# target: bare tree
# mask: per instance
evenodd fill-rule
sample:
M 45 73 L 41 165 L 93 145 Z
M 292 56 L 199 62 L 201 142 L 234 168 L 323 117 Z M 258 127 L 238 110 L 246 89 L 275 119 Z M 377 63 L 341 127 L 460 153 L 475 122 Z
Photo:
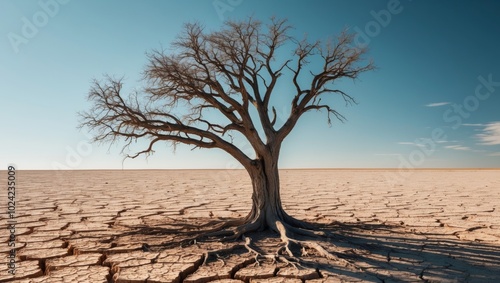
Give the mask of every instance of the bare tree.
M 132 158 L 153 153 L 154 145 L 160 142 L 182 143 L 201 148 L 219 148 L 231 155 L 248 171 L 253 184 L 252 209 L 246 217 L 227 222 L 215 228 L 224 233 L 230 231 L 235 239 L 248 232 L 271 229 L 279 233 L 286 244 L 293 240 L 289 233 L 308 236 L 322 235 L 321 231 L 315 231 L 312 225 L 292 217 L 283 210 L 281 200 L 278 161 L 282 143 L 305 113 L 314 110 L 322 110 L 327 113 L 329 123 L 331 114 L 337 119 L 344 120 L 343 116 L 328 104 L 322 102 L 322 97 L 333 96 L 341 97 L 347 103 L 355 102 L 351 96 L 336 87 L 335 83 L 344 78 L 355 79 L 363 72 L 373 69 L 372 62 L 364 62 L 365 50 L 353 47 L 353 35 L 346 32 L 327 42 L 299 40 L 289 35 L 290 27 L 286 20 L 273 19 L 266 25 L 252 18 L 244 21 L 228 21 L 220 31 L 206 32 L 200 24 L 187 24 L 184 31 L 173 44 L 174 52 L 168 53 L 164 50 L 154 51 L 148 54 L 149 63 L 144 72 L 146 86 L 142 91 L 126 96 L 122 92 L 122 80 L 106 77 L 104 81 L 94 81 L 88 98 L 93 104 L 92 110 L 82 113 L 83 118 L 82 125 L 94 130 L 96 141 L 115 141 L 123 137 L 127 142 L 126 147 L 138 139 L 149 140 L 149 147 L 130 156 Z M 282 78 L 289 78 L 293 93 L 279 93 L 283 97 L 288 97 L 291 108 L 289 115 L 281 122 L 270 98 L 276 93 L 276 87 Z M 246 139 L 255 153 L 251 156 L 246 154 L 231 141 L 236 136 Z M 316 70 L 310 70 L 308 64 L 314 60 Z M 291 56 L 278 52 L 290 50 Z M 206 116 L 217 117 L 209 121 Z M 184 114 L 181 109 L 190 109 Z M 290 59 L 281 60 L 285 56 Z

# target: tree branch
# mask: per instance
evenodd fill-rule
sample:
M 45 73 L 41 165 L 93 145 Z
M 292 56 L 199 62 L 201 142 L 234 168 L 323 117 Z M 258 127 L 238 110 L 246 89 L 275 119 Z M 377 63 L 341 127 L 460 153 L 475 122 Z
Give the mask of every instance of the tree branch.
M 296 70 L 289 68 L 294 73 L 293 82 L 296 92 L 291 104 L 292 108 L 290 115 L 285 123 L 278 131 L 278 140 L 281 141 L 289 134 L 301 116 L 308 111 L 326 109 L 328 114 L 328 122 L 331 124 L 330 114 L 334 114 L 339 121 L 345 121 L 345 117 L 328 105 L 319 105 L 320 97 L 329 94 L 337 94 L 341 96 L 347 104 L 356 103 L 355 99 L 341 90 L 328 87 L 339 80 L 346 78 L 354 80 L 363 72 L 374 69 L 374 66 L 372 62 L 364 64 L 362 56 L 366 53 L 367 49 L 352 48 L 353 36 L 345 31 L 339 35 L 335 41 L 329 41 L 324 48 L 319 42 L 311 44 L 304 40 L 299 43 L 295 53 L 298 56 Z M 323 62 L 322 71 L 316 74 L 311 72 L 313 77 L 311 83 L 307 88 L 300 85 L 299 80 L 304 67 L 308 62 L 308 58 L 318 53 Z
M 91 110 L 81 114 L 83 120 L 81 125 L 96 131 L 95 141 L 116 141 L 123 137 L 126 149 L 137 139 L 149 139 L 149 147 L 127 156 L 131 158 L 152 153 L 154 145 L 160 141 L 171 141 L 174 145 L 181 143 L 203 148 L 219 148 L 227 152 L 248 169 L 252 166 L 251 158 L 233 144 L 233 134 L 238 134 L 249 142 L 257 158 L 268 155 L 277 157 L 282 142 L 291 131 L 304 113 L 314 110 L 327 110 L 329 124 L 332 113 L 340 122 L 346 119 L 330 105 L 321 102 L 321 98 L 330 95 L 340 95 L 346 104 L 355 103 L 354 98 L 333 85 L 341 79 L 355 79 L 362 73 L 374 68 L 372 63 L 362 63 L 366 50 L 352 47 L 353 35 L 344 32 L 334 40 L 323 44 L 319 41 L 311 42 L 306 39 L 298 41 L 288 34 L 290 27 L 286 20 L 272 19 L 265 29 L 261 22 L 250 18 L 245 21 L 228 21 L 220 31 L 206 32 L 200 24 L 186 24 L 184 31 L 173 44 L 175 51 L 167 54 L 165 50 L 155 50 L 148 54 L 149 63 L 144 72 L 144 79 L 147 85 L 143 90 L 123 97 L 122 80 L 106 76 L 104 82 L 94 81 L 88 97 L 93 104 Z M 294 90 L 291 96 L 291 113 L 279 129 L 275 129 L 278 117 L 276 107 L 271 104 L 272 96 L 287 71 L 291 73 Z M 288 44 L 296 45 L 293 57 L 281 61 L 277 55 L 281 47 Z M 320 58 L 320 65 L 307 66 L 311 62 L 316 62 L 313 58 Z M 264 129 L 262 138 L 257 129 Z M 259 117 L 253 117 L 254 109 Z

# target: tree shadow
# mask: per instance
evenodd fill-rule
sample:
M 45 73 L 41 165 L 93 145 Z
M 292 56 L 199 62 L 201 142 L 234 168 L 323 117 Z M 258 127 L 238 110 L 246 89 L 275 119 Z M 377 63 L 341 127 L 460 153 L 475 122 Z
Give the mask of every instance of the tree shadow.
M 353 278 L 366 279 L 365 275 L 370 275 L 380 281 L 410 282 L 416 280 L 427 282 L 500 282 L 500 245 L 481 241 L 469 241 L 461 240 L 451 233 L 446 234 L 437 232 L 431 233 L 421 232 L 400 225 L 370 222 L 360 222 L 356 223 L 336 223 L 320 225 L 322 230 L 326 230 L 336 234 L 336 239 L 327 241 L 336 247 L 332 248 L 336 254 L 357 266 L 363 272 L 353 272 L 347 268 L 336 266 L 329 266 L 325 268 L 333 273 L 346 275 Z
M 402 225 L 372 222 L 342 223 L 335 222 L 326 224 L 315 224 L 318 229 L 334 236 L 327 238 L 301 238 L 305 240 L 317 242 L 332 254 L 339 258 L 339 261 L 325 259 L 311 251 L 307 256 L 301 256 L 300 260 L 307 265 L 318 269 L 323 277 L 336 277 L 347 282 L 351 281 L 380 282 L 500 282 L 500 245 L 488 242 L 462 240 L 450 233 L 423 233 Z M 125 237 L 131 237 L 146 244 L 148 249 L 165 251 L 172 248 L 191 247 L 203 242 L 210 243 L 221 241 L 224 237 L 201 237 L 218 224 L 226 220 L 189 219 L 184 221 L 179 219 L 177 223 L 159 223 L 137 226 L 130 226 L 124 231 L 113 237 L 113 241 Z M 270 246 L 277 248 L 281 245 L 279 235 L 270 231 L 248 233 L 244 236 L 252 237 L 252 245 L 261 253 L 270 252 Z M 226 249 L 230 253 L 237 250 Z

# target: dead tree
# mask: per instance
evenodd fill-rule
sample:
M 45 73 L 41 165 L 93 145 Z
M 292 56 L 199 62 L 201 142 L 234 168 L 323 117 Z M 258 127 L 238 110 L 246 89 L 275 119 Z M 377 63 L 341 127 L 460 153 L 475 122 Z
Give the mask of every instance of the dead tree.
M 218 31 L 206 32 L 200 24 L 186 24 L 184 30 L 173 44 L 173 51 L 157 50 L 148 54 L 149 63 L 144 72 L 146 86 L 142 90 L 126 96 L 122 93 L 122 80 L 107 77 L 102 81 L 95 81 L 90 89 L 89 99 L 93 105 L 92 109 L 82 114 L 82 125 L 94 130 L 96 141 L 114 142 L 118 139 L 127 140 L 126 147 L 138 139 L 145 139 L 150 142 L 148 147 L 130 156 L 131 158 L 151 154 L 159 141 L 185 144 L 200 148 L 219 148 L 231 155 L 248 171 L 253 184 L 252 209 L 246 217 L 225 223 L 217 228 L 223 231 L 231 231 L 235 239 L 249 232 L 270 229 L 280 233 L 286 252 L 290 242 L 297 242 L 289 234 L 311 236 L 322 234 L 310 225 L 287 214 L 282 207 L 278 163 L 281 145 L 300 119 L 306 112 L 317 110 L 326 112 L 329 123 L 331 116 L 340 120 L 345 119 L 333 106 L 322 102 L 321 97 L 334 96 L 342 97 L 345 103 L 354 103 L 354 99 L 335 85 L 341 79 L 355 79 L 363 72 L 373 69 L 372 63 L 364 60 L 365 49 L 353 47 L 353 35 L 346 32 L 327 42 L 298 40 L 290 35 L 290 27 L 285 20 L 271 19 L 267 25 L 253 19 L 242 21 L 229 21 Z M 285 77 L 294 91 L 278 95 L 289 98 L 291 112 L 280 123 L 276 109 L 271 102 L 271 97 L 276 94 L 276 87 Z M 231 142 L 233 136 L 244 137 L 254 151 L 254 156 L 249 156 Z M 313 246 L 317 251 L 321 250 L 321 246 Z M 210 121 L 206 116 L 217 117 Z

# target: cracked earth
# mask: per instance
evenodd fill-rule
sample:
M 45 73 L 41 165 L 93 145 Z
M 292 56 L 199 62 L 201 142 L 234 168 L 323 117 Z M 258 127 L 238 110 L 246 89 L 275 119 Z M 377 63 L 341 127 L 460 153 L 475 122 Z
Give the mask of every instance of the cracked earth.
M 179 231 L 196 229 L 211 221 L 245 216 L 250 209 L 251 185 L 245 171 L 201 170 L 148 171 L 18 171 L 16 197 L 16 276 L 7 273 L 8 236 L 6 213 L 0 215 L 0 282 L 270 282 L 500 282 L 500 175 L 498 170 L 418 170 L 400 175 L 397 171 L 371 170 L 281 170 L 283 204 L 288 213 L 298 218 L 317 223 L 337 237 L 320 242 L 337 260 L 323 258 L 311 251 L 304 251 L 301 257 L 309 263 L 303 267 L 263 260 L 258 260 L 238 242 L 194 242 L 187 245 L 173 245 L 184 236 Z M 274 251 L 280 244 L 279 236 L 269 232 L 251 235 L 254 247 L 264 253 Z M 6 197 L 0 203 L 0 210 L 6 211 Z

